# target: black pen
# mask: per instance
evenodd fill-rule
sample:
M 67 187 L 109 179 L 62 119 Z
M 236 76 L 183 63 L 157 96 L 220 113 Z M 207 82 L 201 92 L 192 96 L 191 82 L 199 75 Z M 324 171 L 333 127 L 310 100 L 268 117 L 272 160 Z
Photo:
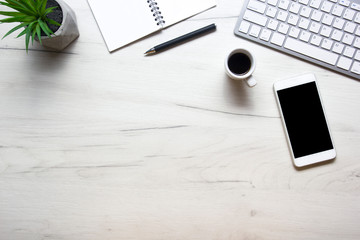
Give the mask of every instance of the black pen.
M 194 38 L 200 35 L 211 31 L 216 29 L 216 25 L 215 24 L 211 24 L 207 26 L 194 31 L 181 36 L 156 46 L 145 52 L 146 55 L 153 54 L 165 49 L 173 46 L 177 44 L 188 40 L 192 38 Z

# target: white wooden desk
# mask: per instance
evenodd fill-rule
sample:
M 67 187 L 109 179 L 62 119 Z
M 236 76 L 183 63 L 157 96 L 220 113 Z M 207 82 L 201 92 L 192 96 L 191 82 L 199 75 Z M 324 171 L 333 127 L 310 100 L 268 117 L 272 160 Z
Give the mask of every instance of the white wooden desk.
M 110 54 L 107 50 L 86 0 L 67 1 L 77 14 L 81 37 L 62 53 L 54 53 L 34 44 L 27 55 L 24 49 L 24 39 L 15 39 L 11 35 L 0 42 L 0 240 L 46 240 L 193 239 L 203 240 L 314 239 L 360 239 L 360 85 L 357 81 L 236 37 L 233 31 L 242 3 L 236 0 L 219 0 L 217 7 Z M 302 170 L 295 169 L 292 163 L 272 89 L 274 81 L 309 72 L 316 73 L 338 155 L 334 162 Z M 234 82 L 226 77 L 223 66 L 224 58 L 229 51 L 239 46 L 252 50 L 257 59 L 256 77 L 259 85 L 251 89 L 241 82 Z M 143 53 L 155 45 L 211 23 L 217 23 L 217 31 L 154 56 L 144 58 Z M 3 23 L 0 27 L 1 36 L 11 28 Z

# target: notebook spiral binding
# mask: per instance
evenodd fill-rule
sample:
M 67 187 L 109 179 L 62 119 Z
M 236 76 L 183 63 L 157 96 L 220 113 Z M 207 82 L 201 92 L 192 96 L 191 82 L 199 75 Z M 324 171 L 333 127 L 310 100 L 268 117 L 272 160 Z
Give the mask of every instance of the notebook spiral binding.
M 162 17 L 161 12 L 158 6 L 157 7 L 157 3 L 156 0 L 147 0 L 147 2 L 149 5 L 149 7 L 153 13 L 154 18 L 157 23 L 157 25 L 159 25 L 164 26 L 162 25 L 166 22 L 163 19 L 163 15 Z

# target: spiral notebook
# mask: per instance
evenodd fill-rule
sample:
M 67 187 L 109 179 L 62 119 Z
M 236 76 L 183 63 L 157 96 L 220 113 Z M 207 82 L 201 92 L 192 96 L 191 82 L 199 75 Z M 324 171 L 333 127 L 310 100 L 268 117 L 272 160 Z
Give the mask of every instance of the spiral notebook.
M 160 30 L 215 6 L 216 6 L 215 0 L 88 0 L 88 1 L 109 51 L 110 52 L 129 44 L 145 36 Z

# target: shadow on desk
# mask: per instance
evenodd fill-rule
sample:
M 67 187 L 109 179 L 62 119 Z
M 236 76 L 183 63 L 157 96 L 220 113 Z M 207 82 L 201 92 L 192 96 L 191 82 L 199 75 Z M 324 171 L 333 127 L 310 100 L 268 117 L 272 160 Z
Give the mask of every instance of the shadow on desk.
M 251 91 L 254 89 L 251 89 L 247 86 L 245 82 L 241 80 L 240 81 L 234 80 L 226 76 L 225 72 L 224 74 L 224 80 L 225 88 L 224 86 L 225 96 L 230 99 L 238 105 L 247 106 L 251 105 L 250 104 L 249 97 L 249 91 Z
M 68 59 L 72 53 L 60 52 L 55 52 L 51 50 L 45 50 L 40 52 L 42 53 L 40 54 L 33 54 L 32 59 L 33 64 L 31 66 L 35 71 L 33 72 L 44 74 L 48 74 L 49 77 L 58 75 L 55 73 L 63 71 L 65 66 L 65 65 L 70 62 L 66 60 Z

